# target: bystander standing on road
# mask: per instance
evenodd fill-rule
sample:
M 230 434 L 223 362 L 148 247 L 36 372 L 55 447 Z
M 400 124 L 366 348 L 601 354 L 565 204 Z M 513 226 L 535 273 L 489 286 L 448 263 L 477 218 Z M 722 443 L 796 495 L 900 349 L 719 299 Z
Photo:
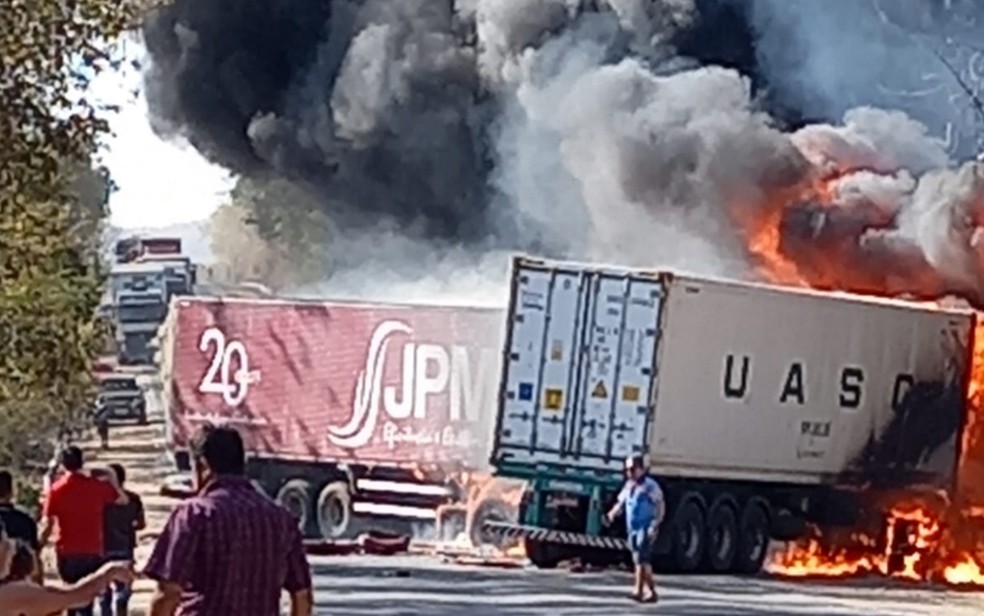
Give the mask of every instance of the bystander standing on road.
M 84 456 L 80 448 L 71 445 L 62 452 L 61 465 L 65 472 L 64 476 L 54 481 L 44 501 L 40 546 L 45 546 L 53 530 L 57 528 L 55 549 L 58 573 L 65 582 L 72 584 L 96 572 L 105 561 L 103 528 L 106 508 L 114 504 L 122 505 L 128 503 L 128 497 L 117 484 L 112 473 L 107 474 L 105 481 L 83 473 Z M 85 606 L 69 610 L 69 616 L 93 616 L 93 607 L 91 603 Z
M 108 469 L 114 474 L 117 485 L 127 494 L 128 502 L 123 505 L 113 504 L 106 508 L 104 522 L 105 555 L 109 560 L 133 562 L 137 533 L 146 527 L 145 515 L 142 501 L 137 494 L 125 488 L 126 476 L 125 468 L 118 464 L 111 464 Z M 126 582 L 117 582 L 105 590 L 100 598 L 100 609 L 102 616 L 127 616 L 129 603 L 132 592 L 132 585 Z
M 99 404 L 93 412 L 93 421 L 100 439 L 101 450 L 109 450 L 109 430 L 110 410 L 107 404 Z
M 225 614 L 240 616 L 279 616 L 281 594 L 286 589 L 291 601 L 291 616 L 311 616 L 313 609 L 311 572 L 306 559 L 297 518 L 256 491 L 245 476 L 245 456 L 242 438 L 234 429 L 205 427 L 193 438 L 191 446 L 197 495 L 177 506 L 172 513 L 144 570 L 146 576 L 159 582 L 149 616 L 207 616 Z
M 657 481 L 648 475 L 644 459 L 640 456 L 630 456 L 626 461 L 627 480 L 612 510 L 608 513 L 607 518 L 610 524 L 624 509 L 626 519 L 627 537 L 633 560 L 635 581 L 634 592 L 631 596 L 636 601 L 656 603 L 658 599 L 652 572 L 652 550 L 658 529 L 665 514 L 665 504 L 663 492 Z
M 8 471 L 4 470 L 0 472 L 0 518 L 10 538 L 21 541 L 29 547 L 35 555 L 39 554 L 39 543 L 38 528 L 34 519 L 30 514 L 15 506 L 14 502 L 15 496 L 13 475 Z M 43 578 L 40 558 L 37 558 L 34 569 L 33 579 L 40 583 Z

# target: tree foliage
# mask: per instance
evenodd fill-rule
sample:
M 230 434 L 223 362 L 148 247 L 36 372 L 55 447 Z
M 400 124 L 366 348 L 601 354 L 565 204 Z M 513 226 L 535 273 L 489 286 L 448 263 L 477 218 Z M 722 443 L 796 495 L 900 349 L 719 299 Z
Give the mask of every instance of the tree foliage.
M 111 65 L 110 45 L 134 19 L 132 5 L 110 0 L 0 0 L 0 245 L 0 342 L 4 356 L 0 360 L 0 464 L 20 464 L 27 460 L 38 441 L 85 408 L 92 398 L 89 365 L 104 341 L 95 317 L 102 285 L 98 251 L 105 202 L 95 196 L 106 182 L 105 174 L 92 172 L 90 163 L 107 128 L 106 110 L 86 101 L 84 91 L 93 76 Z
M 327 244 L 333 231 L 314 197 L 296 185 L 281 179 L 263 181 L 241 178 L 230 195 L 230 201 L 216 210 L 210 221 L 212 249 L 221 268 L 229 277 L 228 283 L 259 282 L 275 290 L 285 291 L 325 279 L 329 271 Z

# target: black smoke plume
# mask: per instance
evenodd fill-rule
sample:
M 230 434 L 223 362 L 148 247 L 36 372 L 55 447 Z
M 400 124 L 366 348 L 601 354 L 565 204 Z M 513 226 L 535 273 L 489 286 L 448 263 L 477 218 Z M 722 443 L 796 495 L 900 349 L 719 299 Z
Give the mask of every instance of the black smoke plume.
M 983 286 L 975 238 L 954 220 L 976 215 L 976 171 L 950 171 L 952 160 L 973 155 L 984 109 L 975 98 L 984 63 L 972 43 L 984 30 L 984 10 L 967 0 L 403 0 L 176 0 L 150 14 L 142 30 L 152 62 L 145 76 L 153 123 L 161 134 L 185 136 L 206 157 L 246 177 L 288 179 L 312 194 L 337 233 L 329 247 L 341 271 L 365 269 L 367 261 L 416 276 L 433 276 L 446 259 L 458 264 L 509 249 L 745 276 L 756 266 L 754 237 L 782 194 L 796 202 L 783 207 L 778 250 L 798 264 L 803 278 L 819 286 L 930 295 L 955 289 L 971 295 Z M 819 208 L 810 198 L 792 198 L 835 166 L 841 173 Z

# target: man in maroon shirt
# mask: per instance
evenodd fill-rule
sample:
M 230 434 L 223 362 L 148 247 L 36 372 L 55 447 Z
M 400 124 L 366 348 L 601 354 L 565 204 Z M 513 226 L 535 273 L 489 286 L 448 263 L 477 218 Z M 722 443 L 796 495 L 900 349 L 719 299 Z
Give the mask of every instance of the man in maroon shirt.
M 111 476 L 104 480 L 95 478 L 83 472 L 84 455 L 78 447 L 70 446 L 61 453 L 60 462 L 65 474 L 53 483 L 44 500 L 42 528 L 40 533 L 39 544 L 43 549 L 56 525 L 58 531 L 55 546 L 57 566 L 60 576 L 65 582 L 74 583 L 95 572 L 104 564 L 104 548 L 103 519 L 106 508 L 115 504 L 125 505 L 129 499 Z M 69 615 L 90 616 L 93 612 L 92 604 L 69 611 Z
M 291 616 L 310 616 L 313 610 L 312 583 L 297 519 L 285 509 L 272 502 L 255 490 L 244 475 L 245 456 L 242 438 L 233 428 L 204 427 L 193 439 L 191 446 L 197 494 L 174 509 L 144 570 L 146 576 L 159 582 L 149 616 L 203 616 L 224 615 L 247 616 L 278 616 L 281 591 L 286 590 L 291 600 Z

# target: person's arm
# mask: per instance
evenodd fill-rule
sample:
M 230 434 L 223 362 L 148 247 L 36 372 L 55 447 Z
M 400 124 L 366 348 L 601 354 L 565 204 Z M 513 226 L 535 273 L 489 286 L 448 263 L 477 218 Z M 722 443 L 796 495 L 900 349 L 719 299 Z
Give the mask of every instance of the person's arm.
M 290 540 L 290 547 L 287 557 L 287 569 L 285 579 L 284 588 L 289 595 L 291 607 L 289 616 L 312 616 L 313 610 L 312 578 L 309 564 L 306 557 L 301 532 L 293 520 L 288 521 L 291 535 Z
M 611 510 L 606 515 L 606 519 L 611 523 L 622 511 L 628 498 L 629 491 L 628 484 L 620 491 L 615 504 Z
M 172 513 L 165 527 L 157 540 L 150 558 L 143 572 L 145 576 L 157 582 L 157 587 L 151 602 L 149 616 L 173 616 L 180 602 L 183 588 L 192 581 L 198 572 L 199 532 L 199 523 L 191 504 L 187 502 L 179 505 Z
M 54 525 L 54 519 L 57 515 L 57 506 L 59 498 L 59 494 L 58 490 L 50 489 L 44 498 L 42 512 L 41 526 L 38 538 L 38 554 L 48 544 Z
M 41 557 L 41 545 L 39 539 L 39 533 L 37 524 L 32 518 L 29 532 L 28 542 L 34 553 L 34 560 L 35 562 L 32 580 L 39 584 L 43 584 L 44 578 L 43 560 Z
M 92 601 L 113 581 L 127 582 L 132 581 L 133 576 L 127 565 L 120 563 L 108 563 L 95 573 L 88 576 L 73 584 L 62 587 L 44 587 L 31 582 L 21 581 L 8 584 L 0 588 L 0 613 L 7 614 L 27 613 L 32 614 L 44 614 L 59 613 L 65 610 L 84 606 Z
M 129 503 L 129 497 L 119 484 L 113 471 L 109 471 L 102 476 L 101 480 L 108 488 L 105 493 L 106 504 L 125 505 Z
M 654 536 L 665 518 L 666 507 L 665 500 L 665 496 L 660 486 L 655 480 L 651 480 L 652 482 L 649 489 L 649 495 L 655 506 L 654 516 L 650 531 Z
M 134 530 L 139 531 L 144 530 L 146 526 L 145 512 L 142 501 L 138 495 L 133 494 L 128 496 L 130 496 L 131 500 L 135 505 L 135 513 Z
M 39 548 L 39 552 L 45 547 L 46 547 L 50 539 L 51 534 L 53 530 L 53 522 L 51 516 L 46 515 L 41 519 L 41 524 L 38 541 Z

